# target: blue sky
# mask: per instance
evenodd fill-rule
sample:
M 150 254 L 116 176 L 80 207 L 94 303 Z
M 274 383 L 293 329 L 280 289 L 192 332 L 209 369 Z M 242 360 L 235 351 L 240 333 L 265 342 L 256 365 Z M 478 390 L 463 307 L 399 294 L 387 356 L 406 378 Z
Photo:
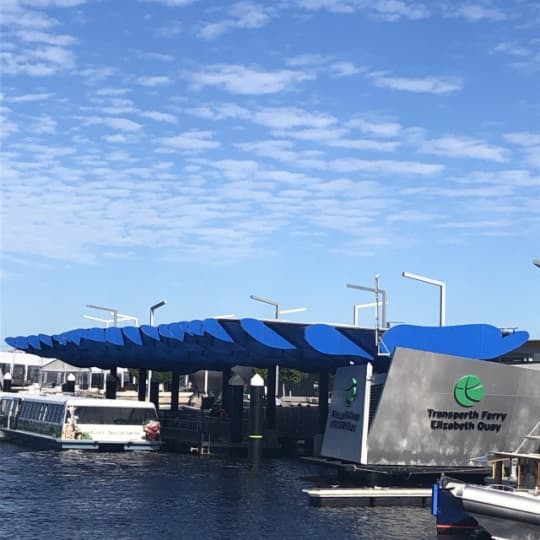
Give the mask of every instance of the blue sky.
M 147 323 L 149 306 L 165 297 L 169 304 L 156 313 L 157 323 L 222 315 L 273 317 L 272 307 L 250 300 L 250 293 L 278 301 L 283 309 L 306 306 L 307 312 L 289 316 L 294 320 L 352 323 L 353 304 L 373 301 L 369 294 L 345 288 L 348 282 L 372 287 L 375 273 L 388 295 L 388 320 L 431 325 L 438 324 L 438 288 L 401 277 L 404 270 L 447 282 L 447 324 L 482 322 L 528 330 L 533 337 L 540 337 L 540 270 L 531 264 L 540 254 L 540 3 L 533 1 L 286 0 L 269 2 L 232 2 L 175 0 L 107 1 L 59 0 L 2 0 L 1 101 L 2 186 L 1 336 L 56 332 L 89 325 L 87 303 L 114 307 Z M 360 310 L 360 321 L 367 326 L 373 325 L 373 311 Z

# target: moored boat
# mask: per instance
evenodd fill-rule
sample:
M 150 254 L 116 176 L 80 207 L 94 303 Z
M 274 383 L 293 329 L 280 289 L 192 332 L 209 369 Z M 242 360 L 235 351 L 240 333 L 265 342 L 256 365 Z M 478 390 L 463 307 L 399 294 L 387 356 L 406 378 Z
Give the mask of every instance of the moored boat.
M 116 400 L 78 397 L 63 395 L 47 396 L 31 394 L 0 393 L 0 431 L 2 438 L 40 448 L 93 450 L 110 451 L 158 450 L 161 446 L 160 425 L 155 407 L 152 403 L 126 400 Z
M 540 454 L 508 452 L 496 452 L 491 456 L 494 463 L 494 476 L 497 483 L 485 485 L 475 485 L 443 476 L 433 489 L 433 512 L 437 519 L 437 532 L 442 533 L 451 533 L 481 529 L 487 531 L 492 538 L 508 540 L 537 540 L 540 536 L 540 479 L 538 474 L 540 470 Z M 503 460 L 517 460 L 517 479 L 514 485 L 501 483 Z

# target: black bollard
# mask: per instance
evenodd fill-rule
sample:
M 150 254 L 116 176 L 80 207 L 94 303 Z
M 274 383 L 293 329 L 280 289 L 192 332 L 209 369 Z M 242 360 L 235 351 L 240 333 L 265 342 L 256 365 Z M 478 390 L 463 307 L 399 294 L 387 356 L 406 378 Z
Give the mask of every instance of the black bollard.
M 12 382 L 12 378 L 11 373 L 8 372 L 4 374 L 4 378 L 3 389 L 5 392 L 11 392 Z
M 75 392 L 75 385 L 76 379 L 74 375 L 70 373 L 67 377 L 65 382 L 62 386 L 62 392 L 68 394 L 72 394 L 72 396 Z
M 234 375 L 229 380 L 229 398 L 228 402 L 230 410 L 229 413 L 231 418 L 230 435 L 230 441 L 233 443 L 240 443 L 242 439 L 243 401 L 244 387 L 244 380 L 238 375 Z
M 113 374 L 108 374 L 106 378 L 106 384 L 105 395 L 106 399 L 116 399 L 117 381 Z
M 250 411 L 248 455 L 253 470 L 258 470 L 262 453 L 263 433 L 263 409 L 264 387 L 264 380 L 260 375 L 256 374 L 251 378 L 250 385 Z
M 140 368 L 139 370 L 138 381 L 138 401 L 145 401 L 146 399 L 146 390 L 147 368 Z
M 159 387 L 160 383 L 159 379 L 153 378 L 153 376 L 150 382 L 150 400 L 155 406 L 158 411 L 159 409 Z

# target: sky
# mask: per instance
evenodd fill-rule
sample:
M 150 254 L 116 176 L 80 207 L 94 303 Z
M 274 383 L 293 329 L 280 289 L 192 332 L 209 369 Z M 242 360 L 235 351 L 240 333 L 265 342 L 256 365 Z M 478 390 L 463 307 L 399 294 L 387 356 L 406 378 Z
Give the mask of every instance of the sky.
M 410 0 L 290 0 L 225 2 L 196 0 L 2 0 L 0 117 L 1 165 L 1 338 L 103 325 L 83 318 L 83 314 L 109 319 L 108 313 L 85 307 L 89 304 L 110 307 L 148 324 L 150 306 L 165 298 L 167 304 L 155 312 L 156 323 L 221 316 L 273 318 L 273 306 L 249 299 L 252 294 L 277 302 L 282 310 L 305 307 L 306 311 L 281 316 L 299 322 L 352 323 L 354 305 L 374 302 L 373 294 L 345 287 L 349 283 L 373 288 L 376 274 L 388 297 L 388 321 L 427 325 L 439 324 L 439 287 L 401 277 L 405 270 L 447 283 L 446 324 L 484 323 L 525 330 L 540 339 L 540 270 L 531 263 L 540 256 L 540 2 L 529 0 L 420 1 Z M 359 308 L 360 325 L 374 326 L 374 308 Z

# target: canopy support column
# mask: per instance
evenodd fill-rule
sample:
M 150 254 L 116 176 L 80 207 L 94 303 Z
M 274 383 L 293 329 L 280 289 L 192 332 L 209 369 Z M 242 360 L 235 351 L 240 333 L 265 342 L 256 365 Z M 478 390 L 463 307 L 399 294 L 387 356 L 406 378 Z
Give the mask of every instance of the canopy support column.
M 229 381 L 231 377 L 232 371 L 230 367 L 224 367 L 222 371 L 222 379 L 221 402 L 222 400 L 221 406 L 227 413 L 231 413 L 229 399 L 230 395 L 229 386 Z
M 146 387 L 147 371 L 149 371 L 145 368 L 140 368 L 139 370 L 138 383 L 138 401 L 145 401 L 146 397 Z
M 177 370 L 173 370 L 171 374 L 171 411 L 177 413 L 179 406 L 179 398 L 180 376 L 180 372 Z
M 274 429 L 276 428 L 275 391 L 277 370 L 276 366 L 268 368 L 267 386 L 266 407 L 266 427 L 269 429 Z
M 328 411 L 329 378 L 329 370 L 320 370 L 319 383 L 319 433 L 324 433 L 326 426 Z
M 106 375 L 106 382 L 105 395 L 106 399 L 116 399 L 117 383 L 117 371 L 116 366 L 110 370 L 110 374 Z

